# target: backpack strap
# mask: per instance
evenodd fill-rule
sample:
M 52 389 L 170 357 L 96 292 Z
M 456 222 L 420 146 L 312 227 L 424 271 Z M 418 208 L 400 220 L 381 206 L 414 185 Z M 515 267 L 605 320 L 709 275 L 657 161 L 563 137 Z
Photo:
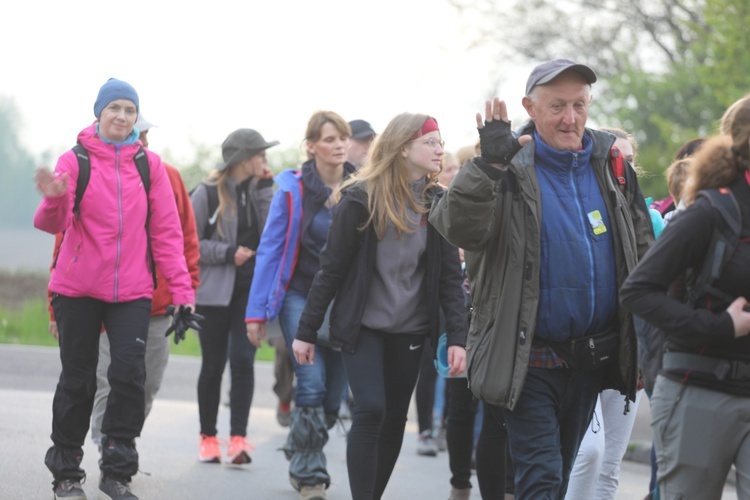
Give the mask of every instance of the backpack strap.
M 624 158 L 621 152 L 617 147 L 613 145 L 610 150 L 610 165 L 614 177 L 621 192 L 624 192 L 626 186 L 625 169 L 625 163 Z
M 78 163 L 78 172 L 73 210 L 74 217 L 80 218 L 80 202 L 85 192 L 89 182 L 91 169 L 88 152 L 79 142 L 71 148 L 75 155 Z M 55 268 L 57 261 L 57 253 L 50 267 Z M 65 230 L 63 230 L 60 245 L 65 236 Z
M 733 193 L 727 188 L 700 190 L 695 198 L 702 197 L 708 199 L 714 213 L 714 224 L 709 249 L 700 272 L 697 277 L 696 281 L 688 295 L 689 302 L 694 305 L 702 298 L 708 295 L 730 303 L 736 298 L 716 288 L 714 284 L 733 255 L 738 245 L 742 223 L 741 212 Z
M 79 142 L 72 149 L 76 156 L 79 166 L 76 188 L 76 194 L 73 208 L 73 212 L 76 217 L 80 217 L 80 202 L 87 188 L 90 179 L 91 167 L 88 152 Z
M 150 233 L 150 201 L 149 197 L 150 187 L 150 167 L 146 153 L 143 147 L 141 146 L 134 157 L 134 161 L 144 187 L 147 201 L 147 213 L 145 226 L 147 235 L 147 245 L 148 255 L 153 281 L 154 290 L 158 285 L 157 280 L 156 267 L 152 251 Z
M 207 193 L 208 205 L 208 217 L 204 229 L 204 239 L 210 239 L 215 231 L 217 224 L 219 212 L 219 204 L 218 185 L 203 183 Z
M 135 163 L 140 176 L 143 183 L 146 194 L 148 194 L 150 190 L 150 167 L 148 162 L 148 158 L 143 148 L 144 147 L 140 147 L 134 158 Z

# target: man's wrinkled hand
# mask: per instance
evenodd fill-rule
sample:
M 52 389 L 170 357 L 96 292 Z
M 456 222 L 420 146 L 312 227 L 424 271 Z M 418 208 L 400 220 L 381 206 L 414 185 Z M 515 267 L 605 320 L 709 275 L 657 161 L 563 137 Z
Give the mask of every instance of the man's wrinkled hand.
M 477 127 L 480 138 L 480 155 L 486 162 L 496 165 L 508 165 L 517 152 L 526 144 L 531 141 L 531 135 L 525 135 L 517 137 L 512 133 L 511 124 L 508 118 L 505 102 L 496 97 L 485 102 L 485 114 L 483 122 L 481 113 L 476 114 Z

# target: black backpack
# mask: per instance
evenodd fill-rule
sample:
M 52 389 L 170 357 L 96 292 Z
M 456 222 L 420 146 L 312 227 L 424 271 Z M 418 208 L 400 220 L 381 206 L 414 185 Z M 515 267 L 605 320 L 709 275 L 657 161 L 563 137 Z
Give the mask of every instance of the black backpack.
M 216 228 L 217 223 L 219 203 L 218 186 L 214 184 L 210 184 L 206 182 L 202 182 L 198 185 L 203 185 L 207 193 L 208 203 L 208 217 L 205 225 L 202 239 L 210 240 Z M 197 186 L 188 193 L 192 196 Z
M 684 276 L 677 279 L 684 279 L 687 290 L 683 300 L 694 307 L 709 297 L 716 298 L 724 302 L 731 303 L 735 298 L 717 288 L 715 283 L 732 257 L 739 243 L 742 224 L 741 211 L 731 190 L 723 188 L 698 191 L 697 197 L 707 198 L 713 209 L 714 221 L 709 248 L 702 266 L 694 272 L 690 271 Z M 652 391 L 654 382 L 662 366 L 662 359 L 666 345 L 666 334 L 661 330 L 652 324 L 639 320 L 640 324 L 636 331 L 639 343 L 639 364 L 642 368 L 642 374 L 647 389 Z
M 733 302 L 735 298 L 718 289 L 714 285 L 737 248 L 740 238 L 740 233 L 742 226 L 742 218 L 739 206 L 732 192 L 726 187 L 699 191 L 696 198 L 706 198 L 712 206 L 715 220 L 708 253 L 699 274 L 695 275 L 695 280 L 689 288 L 687 301 L 694 306 L 707 297 L 714 297 L 728 303 Z
M 76 155 L 79 169 L 76 188 L 76 195 L 73 210 L 75 216 L 80 218 L 80 202 L 87 188 L 90 179 L 91 167 L 88 151 L 78 142 L 72 149 Z M 147 156 L 142 147 L 140 147 L 134 158 L 137 169 L 143 183 L 148 202 L 148 196 L 150 188 L 150 168 Z M 147 219 L 147 228 L 148 226 L 148 217 Z
M 150 167 L 147 155 L 141 146 L 134 157 L 135 163 L 143 184 L 147 201 L 147 210 L 146 225 L 148 254 L 154 285 L 156 289 L 157 283 L 155 264 L 152 254 L 149 230 L 150 216 L 150 204 L 149 200 L 150 182 Z M 80 219 L 80 203 L 89 183 L 91 172 L 91 167 L 90 158 L 87 150 L 78 142 L 72 149 L 76 156 L 79 168 L 76 187 L 76 194 L 73 209 L 74 216 Z

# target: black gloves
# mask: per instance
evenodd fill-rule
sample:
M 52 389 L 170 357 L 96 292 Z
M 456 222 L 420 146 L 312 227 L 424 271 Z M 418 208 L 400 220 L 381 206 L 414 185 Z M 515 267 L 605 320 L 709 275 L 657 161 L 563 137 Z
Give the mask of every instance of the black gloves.
M 191 328 L 197 331 L 202 330 L 199 322 L 205 318 L 203 316 L 193 312 L 192 309 L 187 308 L 183 305 L 180 305 L 178 312 L 174 314 L 174 306 L 171 305 L 166 308 L 167 314 L 172 315 L 172 324 L 166 331 L 165 336 L 169 336 L 173 332 L 175 333 L 174 340 L 175 344 L 178 344 L 180 340 L 184 340 L 187 329 Z
M 481 157 L 489 163 L 508 165 L 515 155 L 522 147 L 517 139 L 512 132 L 510 123 L 502 120 L 485 121 L 484 128 L 478 128 L 480 139 L 480 143 Z

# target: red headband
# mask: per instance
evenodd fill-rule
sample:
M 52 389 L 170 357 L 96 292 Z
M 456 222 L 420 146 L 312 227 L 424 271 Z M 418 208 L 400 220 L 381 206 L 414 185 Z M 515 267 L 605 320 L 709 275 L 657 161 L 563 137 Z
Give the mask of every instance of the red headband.
M 432 117 L 428 117 L 423 124 L 420 130 L 412 136 L 411 140 L 414 140 L 430 132 L 435 131 L 440 131 L 436 120 Z

